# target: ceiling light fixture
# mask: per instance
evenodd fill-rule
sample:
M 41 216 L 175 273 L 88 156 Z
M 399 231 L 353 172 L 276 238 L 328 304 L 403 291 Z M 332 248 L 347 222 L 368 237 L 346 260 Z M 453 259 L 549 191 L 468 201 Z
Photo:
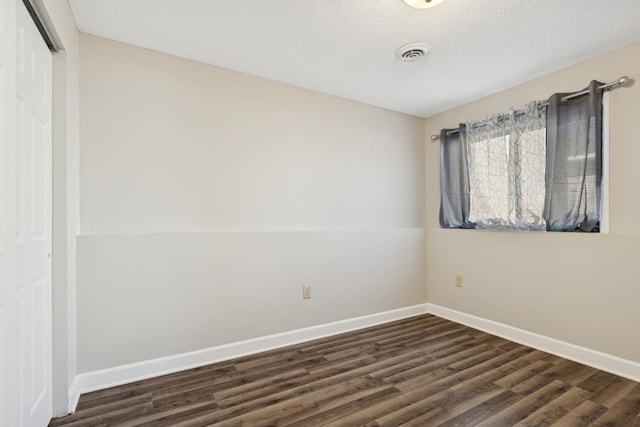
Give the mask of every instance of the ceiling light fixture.
M 405 3 L 414 8 L 423 9 L 434 7 L 438 5 L 444 1 L 445 0 L 403 0 Z

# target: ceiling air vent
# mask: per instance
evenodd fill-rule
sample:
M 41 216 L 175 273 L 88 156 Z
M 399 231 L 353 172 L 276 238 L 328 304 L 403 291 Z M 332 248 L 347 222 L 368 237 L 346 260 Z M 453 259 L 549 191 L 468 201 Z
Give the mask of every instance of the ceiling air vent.
M 426 56 L 430 50 L 429 46 L 423 43 L 413 43 L 404 46 L 398 49 L 395 54 L 396 58 L 402 61 L 407 62 L 414 62 L 419 60 Z

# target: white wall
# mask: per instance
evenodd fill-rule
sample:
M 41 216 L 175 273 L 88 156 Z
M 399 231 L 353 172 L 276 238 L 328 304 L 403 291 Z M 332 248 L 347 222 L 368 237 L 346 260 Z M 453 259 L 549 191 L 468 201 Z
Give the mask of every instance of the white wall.
M 426 302 L 424 259 L 424 127 L 421 119 L 82 34 L 81 39 L 81 235 L 78 240 L 78 372 L 95 370 Z M 313 299 L 301 300 L 301 285 L 313 284 Z
M 426 172 L 427 280 L 430 303 L 506 324 L 640 363 L 640 344 L 635 329 L 640 323 L 640 286 L 638 256 L 640 252 L 640 222 L 636 219 L 640 208 L 638 194 L 640 147 L 637 134 L 637 115 L 640 110 L 640 84 L 612 91 L 610 97 L 610 235 L 544 233 L 488 232 L 466 230 L 445 230 L 438 227 L 439 187 L 439 143 L 426 143 Z M 438 133 L 441 128 L 454 127 L 461 122 L 481 119 L 491 112 L 501 112 L 520 107 L 528 100 L 543 99 L 554 93 L 583 89 L 592 78 L 608 83 L 624 75 L 640 80 L 640 44 L 635 44 L 427 119 L 425 126 L 427 136 Z M 464 288 L 455 288 L 453 277 L 458 274 L 464 275 Z
M 376 230 L 335 230 L 275 232 L 218 232 L 81 236 L 79 240 L 79 372 L 87 372 L 221 345 L 413 305 L 426 302 L 424 278 L 424 231 L 420 229 L 380 229 Z M 312 299 L 303 301 L 301 288 L 304 283 L 312 284 Z

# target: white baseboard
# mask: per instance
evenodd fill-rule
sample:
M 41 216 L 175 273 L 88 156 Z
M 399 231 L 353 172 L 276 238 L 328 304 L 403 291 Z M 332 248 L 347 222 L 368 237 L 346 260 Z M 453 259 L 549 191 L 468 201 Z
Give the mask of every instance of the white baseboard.
M 513 341 L 543 351 L 635 381 L 640 382 L 640 363 L 624 359 L 619 357 L 569 343 L 521 329 L 440 306 L 428 303 L 427 308 L 428 313 Z
M 223 345 L 186 353 L 119 366 L 112 368 L 84 373 L 77 375 L 69 393 L 70 413 L 75 411 L 80 394 L 103 389 L 201 366 L 304 342 L 372 326 L 421 314 L 427 313 L 427 303 L 329 323 L 248 340 Z

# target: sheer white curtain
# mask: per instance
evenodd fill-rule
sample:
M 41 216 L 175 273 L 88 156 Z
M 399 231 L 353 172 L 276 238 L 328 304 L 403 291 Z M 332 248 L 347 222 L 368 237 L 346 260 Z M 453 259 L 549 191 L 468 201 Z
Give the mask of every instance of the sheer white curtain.
M 468 123 L 466 127 L 466 140 L 468 160 L 470 191 L 470 203 L 469 222 L 475 224 L 475 228 L 521 230 L 544 230 L 546 226 L 543 217 L 545 198 L 545 176 L 546 154 L 545 142 L 546 122 L 546 108 L 540 108 L 536 102 L 530 102 L 521 113 L 514 112 L 505 116 L 494 115 L 484 122 Z

